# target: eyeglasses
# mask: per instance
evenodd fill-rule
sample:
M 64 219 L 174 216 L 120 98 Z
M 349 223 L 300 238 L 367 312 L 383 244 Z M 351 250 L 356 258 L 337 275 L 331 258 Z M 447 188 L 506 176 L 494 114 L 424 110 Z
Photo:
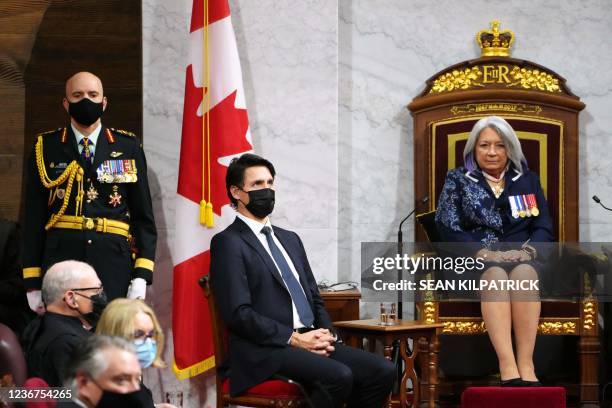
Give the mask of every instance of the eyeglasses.
M 101 284 L 99 287 L 95 287 L 77 288 L 72 288 L 69 290 L 74 291 L 83 291 L 96 290 L 99 294 L 99 292 L 103 291 L 103 287 Z
M 141 344 L 145 342 L 148 338 L 155 340 L 154 338 L 156 335 L 156 331 L 152 330 L 147 333 L 145 331 L 141 330 L 135 330 L 133 334 L 134 341 L 139 344 Z

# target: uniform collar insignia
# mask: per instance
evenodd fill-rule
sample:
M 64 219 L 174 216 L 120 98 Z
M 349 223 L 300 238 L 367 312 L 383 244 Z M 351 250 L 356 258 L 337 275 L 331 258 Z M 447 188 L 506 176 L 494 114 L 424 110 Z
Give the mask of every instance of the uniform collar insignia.
M 107 140 L 109 144 L 111 144 L 115 143 L 115 136 L 114 136 L 109 128 L 106 128 L 105 131 L 105 135 Z

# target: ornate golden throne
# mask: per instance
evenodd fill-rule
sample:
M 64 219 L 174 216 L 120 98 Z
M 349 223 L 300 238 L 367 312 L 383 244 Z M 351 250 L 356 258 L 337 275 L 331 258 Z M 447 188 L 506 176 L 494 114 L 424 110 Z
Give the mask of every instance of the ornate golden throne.
M 476 36 L 482 50 L 481 57 L 451 66 L 436 74 L 427 81 L 424 91 L 408 105 L 414 120 L 414 170 L 415 199 L 429 197 L 428 208 L 419 209 L 424 213 L 435 211 L 438 199 L 448 170 L 463 164 L 462 153 L 470 130 L 477 120 L 484 116 L 497 115 L 506 119 L 517 132 L 531 170 L 539 174 L 548 203 L 557 241 L 579 241 L 578 202 L 578 113 L 586 106 L 567 87 L 565 79 L 548 69 L 535 63 L 509 57 L 509 50 L 515 35 L 508 30 L 500 30 L 499 21 L 491 24 L 491 30 L 482 30 Z M 577 351 L 579 356 L 579 384 L 568 387 L 568 392 L 579 395 L 581 406 L 598 406 L 598 386 L 597 369 L 599 349 L 597 318 L 597 302 L 591 299 L 575 302 L 565 301 L 543 302 L 539 330 L 543 334 L 578 337 Z M 428 322 L 444 323 L 441 336 L 482 334 L 486 331 L 477 302 L 441 302 L 423 301 L 416 304 L 419 318 Z M 416 242 L 427 241 L 426 231 L 417 223 Z

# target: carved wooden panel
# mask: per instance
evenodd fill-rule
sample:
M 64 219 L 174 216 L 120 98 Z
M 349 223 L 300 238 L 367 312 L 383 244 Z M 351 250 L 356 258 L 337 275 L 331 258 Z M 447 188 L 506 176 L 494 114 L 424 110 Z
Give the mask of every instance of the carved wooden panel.
M 0 191 L 0 217 L 16 220 L 19 209 L 22 175 L 23 140 L 24 128 L 25 87 L 23 79 L 25 67 L 27 66 L 37 30 L 47 8 L 49 1 L 37 1 L 5 0 L 0 3 L 0 100 L 2 101 L 0 137 L 0 183 L 2 187 Z

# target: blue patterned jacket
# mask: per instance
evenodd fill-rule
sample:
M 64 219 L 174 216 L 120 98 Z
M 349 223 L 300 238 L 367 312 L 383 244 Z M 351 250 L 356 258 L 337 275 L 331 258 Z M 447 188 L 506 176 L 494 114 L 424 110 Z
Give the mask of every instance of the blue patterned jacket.
M 464 167 L 456 168 L 448 172 L 436 212 L 436 224 L 443 242 L 479 242 L 488 248 L 499 242 L 526 242 L 529 238 L 533 242 L 550 242 L 554 240 L 553 228 L 545 198 L 537 175 L 529 170 L 522 174 L 511 165 L 505 176 L 505 189 L 497 200 L 481 171 L 468 172 Z M 535 194 L 539 216 L 513 218 L 510 200 L 513 196 Z

